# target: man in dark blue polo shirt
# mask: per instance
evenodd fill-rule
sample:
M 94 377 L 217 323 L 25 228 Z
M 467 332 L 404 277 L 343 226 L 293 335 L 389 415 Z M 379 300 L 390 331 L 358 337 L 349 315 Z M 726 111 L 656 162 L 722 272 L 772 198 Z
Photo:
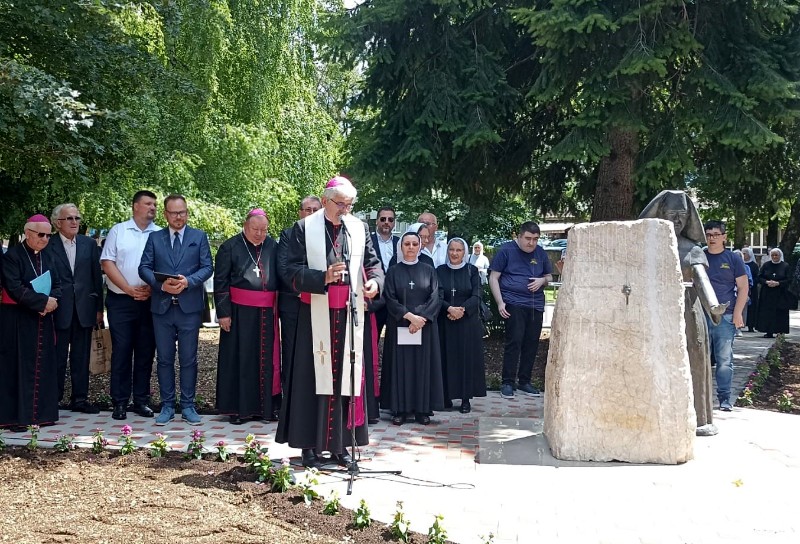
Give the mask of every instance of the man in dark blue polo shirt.
M 551 267 L 546 251 L 539 246 L 540 228 L 535 222 L 525 222 L 520 227 L 517 239 L 502 245 L 491 263 L 489 284 L 501 317 L 507 320 L 505 330 L 506 337 L 503 364 L 501 394 L 502 398 L 513 398 L 515 378 L 520 392 L 535 395 L 541 393 L 531 385 L 531 374 L 537 351 L 542 327 L 545 299 L 543 288 L 552 280 Z
M 716 362 L 717 394 L 721 411 L 731 411 L 732 405 L 730 397 L 733 372 L 733 344 L 736 330 L 744 326 L 743 313 L 748 297 L 748 282 L 743 260 L 726 248 L 726 225 L 720 221 L 708 221 L 704 226 L 708 246 L 705 250 L 709 265 L 707 271 L 708 277 L 720 304 L 728 303 L 728 308 L 721 322 L 717 325 L 707 316 L 708 329 L 712 354 Z

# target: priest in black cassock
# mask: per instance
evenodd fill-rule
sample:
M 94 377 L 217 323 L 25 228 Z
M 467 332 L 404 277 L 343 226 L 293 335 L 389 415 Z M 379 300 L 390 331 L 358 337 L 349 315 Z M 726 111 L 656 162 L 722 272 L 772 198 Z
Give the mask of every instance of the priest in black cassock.
M 275 311 L 278 284 L 277 269 L 277 243 L 268 234 L 269 221 L 266 213 L 260 209 L 253 209 L 246 217 L 242 232 L 225 241 L 217 251 L 214 280 L 214 294 L 220 330 L 216 399 L 218 412 L 229 415 L 231 424 L 241 424 L 245 418 L 271 419 L 280 406 L 272 400 L 280 396 L 280 349 Z
M 438 267 L 439 295 L 442 304 L 438 322 L 440 340 L 445 399 L 461 399 L 460 412 L 468 414 L 471 410 L 470 398 L 481 397 L 486 396 L 483 332 L 479 309 L 482 295 L 482 283 L 479 269 L 468 262 L 466 242 L 460 238 L 453 238 L 448 242 L 446 263 Z
M 286 265 L 279 270 L 280 277 L 301 294 L 293 359 L 289 367 L 284 369 L 284 398 L 275 441 L 302 449 L 303 466 L 314 467 L 323 464 L 318 454 L 329 451 L 332 460 L 344 466 L 352 462 L 345 448 L 352 444 L 351 431 L 355 429 L 356 445 L 366 445 L 369 441 L 364 406 L 364 375 L 362 362 L 364 343 L 364 297 L 371 299 L 377 295 L 383 284 L 383 271 L 371 242 L 366 224 L 349 213 L 357 191 L 346 178 L 336 176 L 327 183 L 322 199 L 323 209 L 295 223 L 288 241 Z M 355 364 L 351 366 L 347 302 L 351 288 L 355 290 L 357 319 L 354 328 Z M 351 390 L 351 371 L 354 377 L 355 391 Z
M 15 432 L 24 432 L 27 425 L 46 425 L 55 423 L 59 419 L 58 408 L 57 364 L 55 353 L 55 336 L 52 312 L 57 309 L 57 300 L 61 295 L 60 282 L 50 255 L 42 252 L 49 242 L 52 230 L 51 224 L 45 216 L 38 214 L 28 219 L 24 229 L 25 241 L 9 249 L 3 260 L 2 322 L 0 328 L 3 340 L 0 346 L 0 427 L 8 427 Z
M 433 267 L 420 261 L 418 257 L 422 245 L 420 236 L 414 232 L 407 232 L 401 237 L 398 250 L 401 260 L 387 272 L 384 290 L 388 313 L 381 382 L 381 406 L 392 410 L 392 424 L 401 425 L 412 415 L 418 423 L 425 425 L 430 423 L 430 411 L 444 409 L 443 385 L 437 319 L 440 307 L 437 274 Z

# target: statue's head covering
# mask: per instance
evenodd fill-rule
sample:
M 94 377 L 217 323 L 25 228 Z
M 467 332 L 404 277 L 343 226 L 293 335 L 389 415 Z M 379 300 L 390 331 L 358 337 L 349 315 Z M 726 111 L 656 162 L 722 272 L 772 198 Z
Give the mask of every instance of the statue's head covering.
M 664 190 L 655 197 L 645 208 L 640 214 L 639 219 L 650 218 L 656 218 L 670 220 L 667 215 L 667 211 L 682 211 L 686 212 L 686 219 L 681 232 L 676 232 L 676 235 L 682 236 L 698 244 L 702 244 L 706 243 L 705 232 L 702 222 L 695 206 L 691 199 L 683 191 L 669 190 Z

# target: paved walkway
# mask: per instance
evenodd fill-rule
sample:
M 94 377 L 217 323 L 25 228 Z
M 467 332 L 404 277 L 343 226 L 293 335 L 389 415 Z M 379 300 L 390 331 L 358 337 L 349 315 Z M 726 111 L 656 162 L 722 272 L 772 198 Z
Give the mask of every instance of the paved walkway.
M 495 543 L 737 543 L 800 543 L 800 518 L 797 514 L 796 492 L 800 487 L 800 420 L 797 416 L 736 408 L 731 413 L 714 412 L 720 435 L 695 440 L 695 459 L 681 466 L 562 462 L 553 458 L 541 433 L 544 398 L 518 395 L 514 400 L 502 399 L 496 391 L 487 397 L 473 401 L 473 413 L 438 412 L 429 427 L 414 424 L 392 427 L 387 413 L 371 430 L 371 443 L 361 450 L 361 476 L 355 479 L 352 496 L 345 496 L 348 475 L 323 476 L 320 492 L 325 496 L 335 488 L 346 507 L 355 508 L 363 497 L 377 521 L 388 523 L 394 514 L 396 500 L 402 500 L 413 529 L 426 533 L 436 514 L 442 514 L 451 540 L 463 543 L 480 543 L 479 535 L 495 534 Z M 269 446 L 271 457 L 298 456 L 300 452 L 273 442 L 276 423 L 251 423 L 237 428 L 221 417 L 205 416 L 203 427 L 209 445 L 221 440 L 240 446 L 248 433 L 255 433 Z M 83 447 L 89 445 L 93 429 L 101 427 L 112 442 L 118 438 L 121 425 L 107 414 L 88 416 L 62 411 L 59 425 L 41 430 L 41 439 L 53 441 L 59 434 L 74 433 Z M 176 449 L 185 449 L 193 428 L 178 422 L 159 428 L 151 420 L 128 416 L 138 445 L 145 445 L 160 431 Z M 772 341 L 747 332 L 736 344 L 735 391 L 742 388 L 760 355 L 764 354 Z M 800 339 L 800 312 L 793 312 L 791 339 Z M 5 434 L 9 444 L 25 444 L 27 435 Z M 369 470 L 402 469 L 401 476 L 369 474 Z

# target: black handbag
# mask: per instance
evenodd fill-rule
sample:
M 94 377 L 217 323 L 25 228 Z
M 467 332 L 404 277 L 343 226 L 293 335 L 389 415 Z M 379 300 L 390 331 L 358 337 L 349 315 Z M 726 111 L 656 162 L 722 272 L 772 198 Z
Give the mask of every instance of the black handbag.
M 482 300 L 480 302 L 479 312 L 481 320 L 485 323 L 487 323 L 493 320 L 493 314 L 490 308 L 487 303 Z
M 484 324 L 490 323 L 493 319 L 493 314 L 490 308 L 486 302 L 481 298 L 479 308 L 479 315 Z M 470 272 L 470 276 L 473 276 L 473 269 L 477 272 L 477 268 L 472 265 L 468 264 Z

